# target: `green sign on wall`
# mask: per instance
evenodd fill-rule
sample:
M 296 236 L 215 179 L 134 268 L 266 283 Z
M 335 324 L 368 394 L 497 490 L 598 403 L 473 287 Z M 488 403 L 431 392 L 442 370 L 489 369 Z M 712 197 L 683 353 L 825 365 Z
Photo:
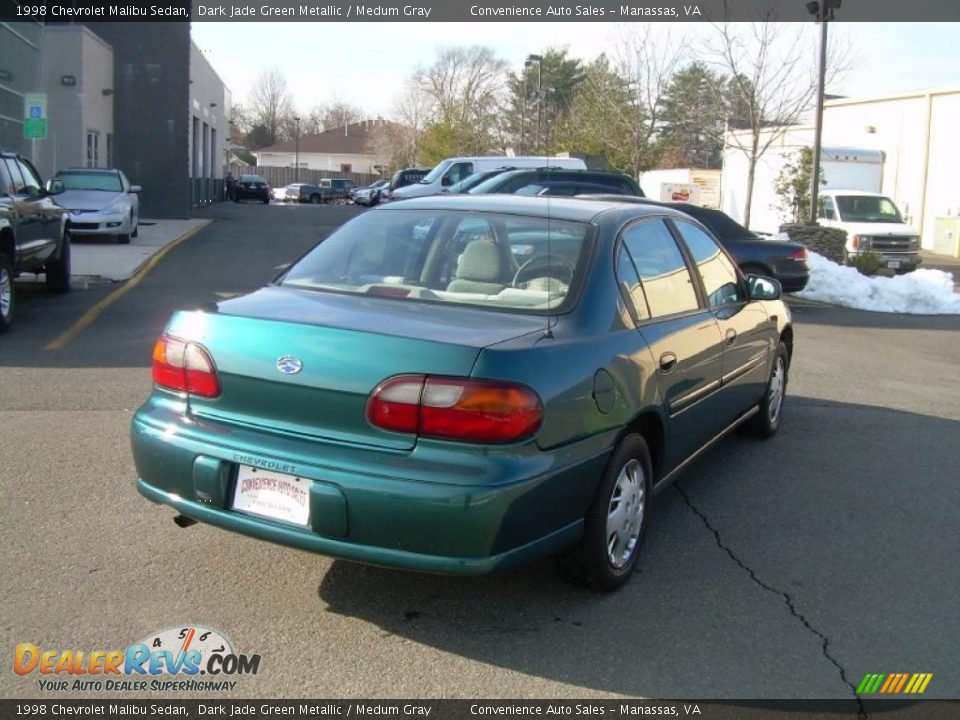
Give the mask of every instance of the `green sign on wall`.
M 45 139 L 47 135 L 47 96 L 43 93 L 29 93 L 24 96 L 24 139 Z

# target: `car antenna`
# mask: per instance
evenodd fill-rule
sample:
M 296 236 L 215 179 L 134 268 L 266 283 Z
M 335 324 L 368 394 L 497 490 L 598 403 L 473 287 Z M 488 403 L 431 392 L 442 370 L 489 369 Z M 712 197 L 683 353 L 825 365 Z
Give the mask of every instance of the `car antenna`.
M 546 197 L 547 207 L 547 266 L 548 270 L 552 264 L 551 239 L 552 230 L 551 223 L 552 216 L 551 197 L 548 193 Z M 552 329 L 553 328 L 551 308 L 550 288 L 549 275 L 547 281 L 548 305 L 548 309 L 545 332 L 543 337 L 552 339 L 554 337 Z M 550 161 L 548 156 L 548 167 Z

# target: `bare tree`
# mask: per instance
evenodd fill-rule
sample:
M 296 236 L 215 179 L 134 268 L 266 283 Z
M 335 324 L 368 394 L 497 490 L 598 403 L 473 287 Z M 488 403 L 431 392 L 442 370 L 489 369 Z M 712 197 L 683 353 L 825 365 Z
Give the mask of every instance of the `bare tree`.
M 473 152 L 484 152 L 496 143 L 495 137 L 498 118 L 504 102 L 507 63 L 496 57 L 490 48 L 477 46 L 442 49 L 433 65 L 416 70 L 410 82 L 407 104 L 419 104 L 425 127 L 447 126 L 457 137 L 464 138 L 468 149 Z
M 748 172 L 743 225 L 750 227 L 755 172 L 759 161 L 771 146 L 778 142 L 792 125 L 796 125 L 811 108 L 814 102 L 817 84 L 815 63 L 809 61 L 813 55 L 808 37 L 809 26 L 776 23 L 773 9 L 769 7 L 756 23 L 714 23 L 712 33 L 706 44 L 706 56 L 729 77 L 727 93 L 729 111 L 739 116 L 744 132 L 727 132 L 726 142 L 746 155 Z M 835 44 L 828 54 L 828 81 L 848 71 L 852 62 L 850 51 Z
M 293 115 L 292 104 L 285 76 L 277 67 L 261 72 L 251 89 L 247 104 L 251 127 L 262 126 L 264 135 L 264 139 L 269 146 L 282 139 L 285 120 Z
M 328 130 L 359 122 L 364 119 L 364 113 L 360 108 L 338 98 L 334 98 L 331 102 L 325 104 L 320 107 L 322 125 L 324 130 Z
M 628 25 L 623 29 L 615 52 L 615 69 L 625 82 L 630 98 L 630 109 L 632 117 L 626 119 L 626 124 L 631 130 L 632 152 L 630 169 L 634 177 L 655 165 L 658 158 L 658 150 L 654 142 L 660 125 L 663 102 L 675 73 L 689 56 L 689 44 L 685 38 L 672 35 L 669 31 L 664 34 L 656 33 L 650 23 Z

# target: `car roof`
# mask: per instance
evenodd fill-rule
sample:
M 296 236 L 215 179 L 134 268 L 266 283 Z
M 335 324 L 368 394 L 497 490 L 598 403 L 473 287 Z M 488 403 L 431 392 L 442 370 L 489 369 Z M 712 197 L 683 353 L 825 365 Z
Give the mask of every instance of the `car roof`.
M 468 195 L 437 195 L 402 200 L 377 207 L 376 212 L 398 211 L 409 209 L 442 209 L 524 215 L 533 217 L 582 222 L 589 222 L 608 211 L 625 211 L 625 203 L 600 199 L 560 198 L 555 196 L 539 197 L 494 194 Z M 665 214 L 683 216 L 679 211 L 662 206 L 636 204 L 636 216 Z

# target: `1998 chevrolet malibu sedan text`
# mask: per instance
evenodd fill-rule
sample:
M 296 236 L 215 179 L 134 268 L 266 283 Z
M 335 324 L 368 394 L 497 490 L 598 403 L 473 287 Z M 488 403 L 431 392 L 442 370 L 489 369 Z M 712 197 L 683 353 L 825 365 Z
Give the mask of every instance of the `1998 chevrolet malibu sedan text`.
M 196 311 L 176 313 L 153 349 L 153 392 L 131 421 L 139 491 L 150 500 L 173 506 L 182 516 L 271 541 L 351 560 L 429 572 L 478 574 L 559 552 L 570 572 L 598 589 L 612 590 L 626 581 L 635 565 L 650 519 L 653 496 L 698 452 L 738 424 L 769 438 L 780 425 L 793 339 L 790 315 L 775 280 L 743 275 L 707 231 L 689 216 L 668 208 L 600 201 L 497 196 L 420 198 L 379 208 L 347 222 L 267 288 Z

